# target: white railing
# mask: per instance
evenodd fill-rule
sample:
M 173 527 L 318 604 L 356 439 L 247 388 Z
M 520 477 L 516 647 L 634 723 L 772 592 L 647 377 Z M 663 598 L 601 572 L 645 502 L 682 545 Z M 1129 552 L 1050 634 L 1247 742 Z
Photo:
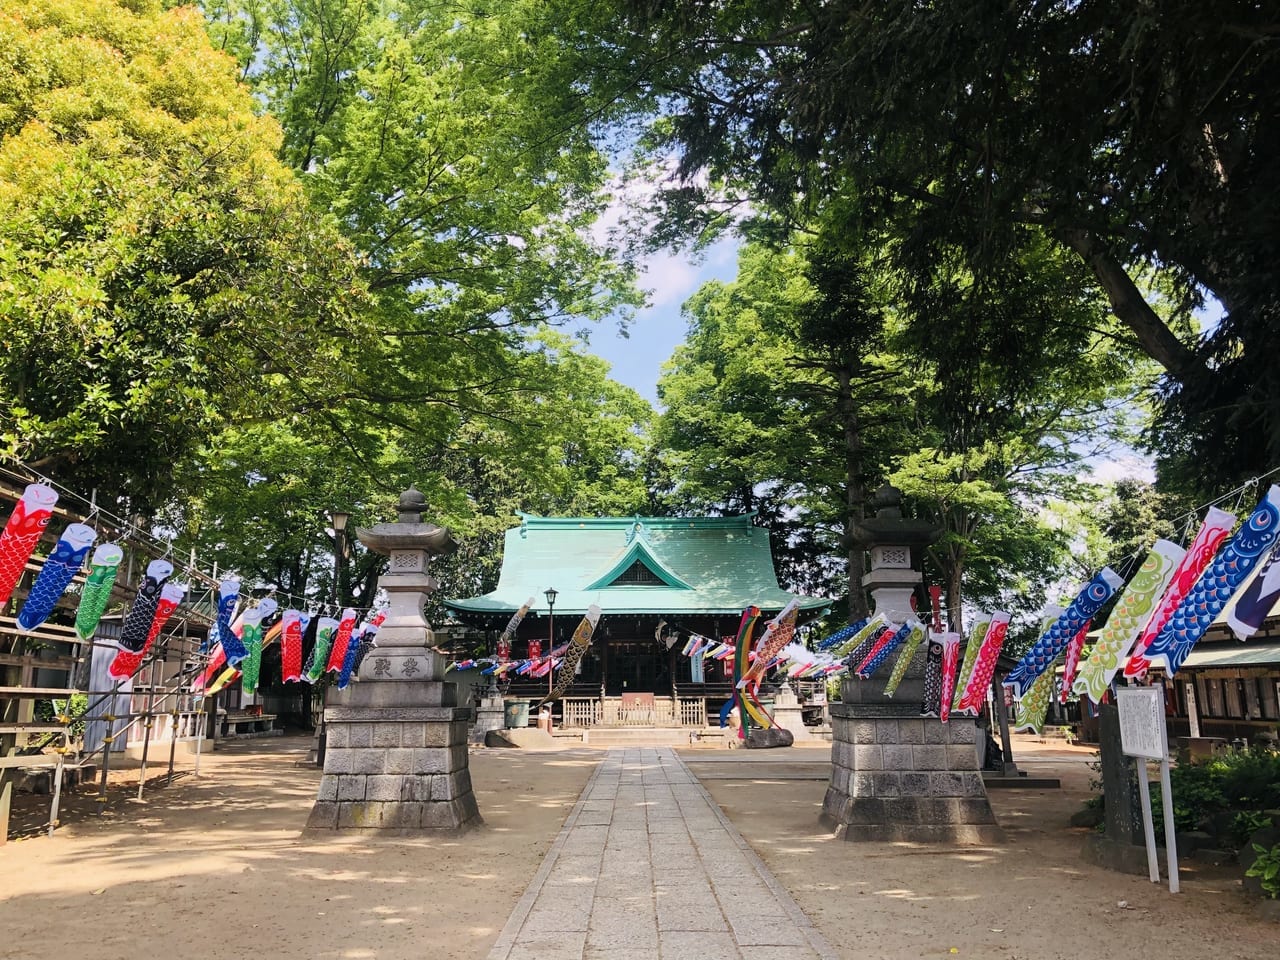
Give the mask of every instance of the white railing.
M 655 697 L 652 703 L 645 702 L 624 704 L 620 697 L 610 697 L 603 700 L 591 698 L 564 698 L 561 702 L 564 728 L 582 728 L 595 726 L 612 727 L 706 727 L 706 702 L 700 698 L 682 698 L 678 699 Z

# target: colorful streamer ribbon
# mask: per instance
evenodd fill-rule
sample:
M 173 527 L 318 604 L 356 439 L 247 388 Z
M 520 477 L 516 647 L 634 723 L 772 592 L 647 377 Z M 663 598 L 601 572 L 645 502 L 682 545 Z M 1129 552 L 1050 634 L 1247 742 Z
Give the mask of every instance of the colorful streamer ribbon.
M 1272 549 L 1270 556 L 1255 578 L 1247 585 L 1237 598 L 1234 607 L 1227 613 L 1227 623 L 1239 640 L 1246 641 L 1261 628 L 1262 624 L 1280 599 L 1280 554 L 1280 541 Z
M 1146 651 L 1146 659 L 1153 665 L 1161 665 L 1170 676 L 1178 671 L 1193 648 L 1266 552 L 1275 544 L 1280 523 L 1280 486 L 1273 485 L 1241 528 L 1220 552 Z
M 125 679 L 134 675 L 137 671 L 163 628 L 180 603 L 187 589 L 185 584 L 169 582 L 162 588 L 154 616 L 143 647 L 140 651 L 118 650 L 108 668 L 109 675 L 117 679 Z
M 892 633 L 885 633 L 864 659 L 856 668 L 854 672 L 862 679 L 869 679 L 883 664 L 908 638 L 915 627 L 919 626 L 919 622 L 910 617 L 902 626 Z
M 601 616 L 601 607 L 592 603 L 576 629 L 568 644 L 568 648 L 560 665 L 560 675 L 553 688 L 538 706 L 560 698 L 573 682 L 577 665 L 590 644 L 596 626 Z
M 960 702 L 967 687 L 983 643 L 994 616 L 992 613 L 978 613 L 972 623 L 965 646 L 964 655 L 956 684 L 956 691 L 951 709 L 958 711 Z
M 970 675 L 965 681 L 962 689 L 959 685 L 953 702 L 953 711 L 977 717 L 985 703 L 987 694 L 1009 626 L 1010 614 L 1004 611 L 994 611 L 982 638 L 977 657 Z
M 1014 689 L 1015 696 L 1020 696 L 1031 683 L 1055 661 L 1084 623 L 1089 622 L 1097 611 L 1123 583 L 1122 579 L 1108 567 L 1104 567 L 1080 592 L 1067 609 L 1025 654 L 1002 683 Z
M 62 533 L 53 550 L 45 560 L 40 572 L 25 601 L 16 619 L 19 631 L 30 632 L 45 622 L 74 576 L 78 573 L 97 535 L 94 529 L 81 523 L 71 523 Z
M 958 674 L 960 638 L 960 633 L 943 633 L 941 640 L 943 649 L 942 654 L 941 688 L 939 694 L 939 718 L 942 723 L 948 723 Z
M 52 515 L 52 510 L 58 499 L 58 494 L 50 487 L 39 483 L 27 485 L 0 535 L 0 610 L 8 602 L 41 535 L 47 526 Z
M 75 625 L 79 639 L 87 641 L 93 637 L 110 598 L 119 566 L 123 558 L 123 551 L 116 543 L 101 544 L 94 550 L 87 579 L 82 589 Z
M 1125 678 L 1139 679 L 1145 676 L 1150 666 L 1145 654 L 1149 645 L 1158 635 L 1206 568 L 1235 523 L 1236 515 L 1217 508 L 1210 508 L 1197 534 L 1179 562 L 1153 615 L 1147 622 L 1135 643 L 1124 669 Z
M 368 655 L 376 645 L 376 638 L 382 624 L 385 620 L 387 615 L 387 609 L 381 609 L 374 613 L 368 614 L 360 630 L 360 643 L 354 667 L 355 677 L 358 681 L 361 667 Z
M 739 737 L 744 739 L 749 729 L 749 717 L 738 685 L 748 669 L 752 635 L 761 614 L 759 606 L 751 605 L 744 609 L 735 639 L 734 650 L 733 684 L 730 698 L 722 708 L 720 718 L 721 726 L 725 726 L 730 712 L 734 707 L 738 707 L 740 720 Z
M 1065 652 L 1063 677 L 1060 694 L 1060 702 L 1066 705 L 1076 676 L 1082 653 L 1092 621 L 1089 621 L 1079 632 L 1068 645 Z
M 871 618 L 867 617 L 841 628 L 822 640 L 817 645 L 817 651 L 827 651 L 839 646 L 854 636 L 870 622 Z
M 355 609 L 349 607 L 343 609 L 327 662 L 326 671 L 341 671 L 345 662 L 353 631 L 356 624 L 357 613 Z
M 243 675 L 242 690 L 247 697 L 256 694 L 260 675 L 263 640 L 262 620 L 264 615 L 261 605 L 245 611 L 242 620 L 242 628 L 241 639 L 246 650 L 246 655 L 240 663 L 239 668 Z
M 292 608 L 284 611 L 282 617 L 281 640 L 281 670 L 282 682 L 297 682 L 301 680 L 302 664 L 302 612 Z
M 316 641 L 308 657 L 305 669 L 305 676 L 308 682 L 316 683 L 325 672 L 332 641 L 338 629 L 339 621 L 331 617 L 322 617 L 318 623 Z
M 1167 540 L 1160 539 L 1154 544 L 1137 572 L 1122 594 L 1089 654 L 1081 665 L 1069 688 L 1096 704 L 1101 702 L 1115 676 L 1120 670 L 1142 629 L 1151 619 L 1176 570 L 1186 553 L 1181 547 Z
M 917 622 L 915 626 L 902 647 L 888 681 L 884 689 L 885 696 L 893 697 L 905 674 L 920 645 L 925 639 L 927 631 L 923 624 Z
M 126 650 L 137 653 L 144 648 L 156 611 L 162 589 L 173 572 L 173 565 L 166 560 L 158 559 L 149 563 L 143 580 L 139 587 L 130 611 L 123 624 L 119 645 Z
M 923 717 L 938 717 L 942 701 L 944 687 L 943 674 L 945 655 L 945 639 L 951 637 L 957 645 L 961 636 L 957 633 L 943 633 L 930 636 L 926 658 L 922 700 L 919 714 Z
M 868 620 L 860 630 L 847 640 L 835 648 L 836 655 L 844 657 L 845 661 L 852 666 L 862 661 L 873 646 L 883 630 L 891 627 L 885 615 L 878 613 Z

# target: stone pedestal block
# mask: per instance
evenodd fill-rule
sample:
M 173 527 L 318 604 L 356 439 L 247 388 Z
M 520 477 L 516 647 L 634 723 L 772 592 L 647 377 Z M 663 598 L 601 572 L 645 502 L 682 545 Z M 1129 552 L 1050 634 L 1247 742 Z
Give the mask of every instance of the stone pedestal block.
M 789 684 L 784 684 L 775 697 L 772 710 L 772 715 L 779 727 L 790 732 L 794 740 L 811 740 L 815 737 L 804 724 L 801 705 L 799 700 Z
M 476 720 L 471 733 L 471 743 L 484 744 L 486 735 L 489 731 L 503 729 L 505 725 L 505 705 L 502 696 L 484 697 L 480 702 L 476 712 Z
M 445 660 L 435 649 L 432 631 L 421 611 L 436 582 L 427 573 L 429 556 L 449 553 L 457 547 L 446 529 L 419 521 L 425 505 L 421 494 L 411 488 L 400 499 L 398 521 L 356 531 L 359 538 L 368 548 L 390 557 L 389 569 L 378 582 L 391 600 L 376 646 L 360 666 L 359 681 L 345 690 L 329 689 L 324 716 L 327 740 L 320 790 L 308 821 L 308 829 L 370 831 L 409 834 L 430 831 L 456 831 L 482 823 L 469 776 L 467 744 L 473 718 L 471 707 L 458 707 L 456 684 L 444 682 Z
M 839 703 L 831 706 L 833 733 L 832 772 L 823 807 L 822 822 L 848 840 L 981 843 L 998 842 L 1004 838 L 992 811 L 977 762 L 975 745 L 976 725 L 972 719 L 953 717 L 949 723 L 912 715 L 902 705 L 883 703 L 876 710 L 869 705 Z

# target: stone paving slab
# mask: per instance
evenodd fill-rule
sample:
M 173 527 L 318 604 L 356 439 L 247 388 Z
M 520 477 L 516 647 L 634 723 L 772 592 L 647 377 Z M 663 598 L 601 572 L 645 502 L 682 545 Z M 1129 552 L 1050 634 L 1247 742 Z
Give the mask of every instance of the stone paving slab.
M 488 960 L 760 960 L 833 960 L 837 955 L 750 848 L 671 747 L 612 747 L 592 776 L 488 956 Z

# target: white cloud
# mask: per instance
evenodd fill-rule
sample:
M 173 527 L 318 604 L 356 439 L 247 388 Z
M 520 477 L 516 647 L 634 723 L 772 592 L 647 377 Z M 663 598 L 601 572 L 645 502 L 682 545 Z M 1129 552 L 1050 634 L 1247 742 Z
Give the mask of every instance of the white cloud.
M 645 261 L 644 266 L 645 280 L 642 285 L 651 290 L 651 305 L 657 307 L 682 303 L 695 288 L 699 281 L 700 269 L 685 256 L 677 253 L 657 255 Z
M 1118 480 L 1131 478 L 1150 483 L 1156 481 L 1154 464 L 1148 459 L 1136 453 L 1129 453 L 1100 458 L 1091 462 L 1092 481 L 1099 483 L 1113 483 Z

